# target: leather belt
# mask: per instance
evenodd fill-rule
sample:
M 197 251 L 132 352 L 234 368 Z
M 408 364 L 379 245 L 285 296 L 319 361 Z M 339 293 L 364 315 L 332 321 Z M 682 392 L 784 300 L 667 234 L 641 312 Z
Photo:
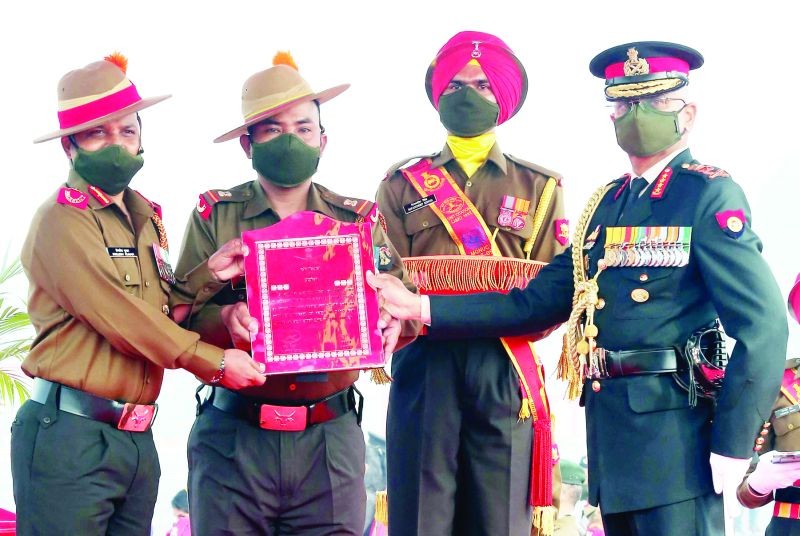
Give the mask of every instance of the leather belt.
M 263 429 L 281 431 L 301 431 L 311 426 L 332 420 L 356 409 L 355 388 L 349 387 L 315 403 L 297 406 L 285 405 L 284 403 L 272 404 L 256 399 L 250 398 L 221 387 L 214 387 L 209 398 L 210 403 L 219 410 L 235 415 L 240 418 Z M 363 398 L 360 399 L 358 415 L 363 402 Z
M 598 347 L 594 352 L 597 365 L 593 371 L 590 367 L 587 376 L 591 379 L 610 378 L 637 375 L 667 373 L 672 373 L 678 370 L 679 358 L 674 348 L 667 348 L 640 350 L 609 351 Z
M 40 378 L 35 378 L 30 398 L 35 402 L 46 405 L 53 394 L 56 408 L 64 412 L 112 425 L 121 430 L 136 432 L 143 432 L 150 429 L 157 413 L 157 405 L 123 403 L 101 397 L 54 382 Z

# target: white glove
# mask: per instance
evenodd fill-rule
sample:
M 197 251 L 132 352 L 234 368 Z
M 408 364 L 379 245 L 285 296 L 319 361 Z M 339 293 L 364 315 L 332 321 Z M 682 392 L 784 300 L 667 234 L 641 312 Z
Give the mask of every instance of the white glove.
M 787 487 L 791 485 L 800 478 L 800 461 L 781 463 L 772 463 L 772 459 L 777 451 L 769 451 L 761 456 L 755 470 L 748 477 L 747 482 L 752 490 L 761 495 L 765 495 L 775 490 Z
M 712 452 L 709 460 L 712 472 L 712 478 L 714 489 L 717 494 L 722 493 L 723 497 L 724 514 L 726 522 L 726 534 L 733 534 L 733 529 L 728 527 L 733 524 L 732 519 L 737 516 L 740 511 L 740 506 L 738 502 L 736 491 L 744 476 L 750 464 L 750 459 L 733 458 L 719 455 Z

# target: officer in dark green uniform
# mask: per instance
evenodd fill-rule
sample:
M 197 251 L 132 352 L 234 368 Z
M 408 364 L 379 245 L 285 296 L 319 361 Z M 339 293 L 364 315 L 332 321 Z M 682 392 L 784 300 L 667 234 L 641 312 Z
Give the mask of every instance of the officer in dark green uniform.
M 762 244 L 751 227 L 749 206 L 742 190 L 723 170 L 696 162 L 687 147 L 696 109 L 686 91 L 689 71 L 704 62 L 698 51 L 672 43 L 641 42 L 612 47 L 591 60 L 590 72 L 606 80 L 606 96 L 614 107 L 613 122 L 619 146 L 629 155 L 633 172 L 596 191 L 577 225 L 572 250 L 558 256 L 523 290 L 504 294 L 416 297 L 382 276 L 368 279 L 381 290 L 388 315 L 430 321 L 429 337 L 500 336 L 526 332 L 569 320 L 563 369 L 575 390 L 581 389 L 587 417 L 590 502 L 601 507 L 606 534 L 719 534 L 723 526 L 722 500 L 715 492 L 725 489 L 726 500 L 735 499 L 735 490 L 747 466 L 754 439 L 768 415 L 781 377 L 788 333 L 780 292 L 760 252 Z M 717 317 L 736 342 L 715 407 L 706 399 L 694 400 L 676 384 L 674 375 L 686 360 L 683 350 L 694 333 L 713 324 Z
M 340 371 L 327 373 L 275 375 L 259 388 L 236 391 L 215 387 L 202 405 L 189 439 L 189 491 L 193 534 L 362 534 L 365 515 L 365 444 L 360 425 L 360 397 L 353 386 L 359 371 Z M 304 80 L 288 54 L 278 54 L 274 66 L 251 76 L 242 87 L 244 124 L 214 140 L 219 142 L 238 138 L 259 177 L 228 190 L 210 190 L 201 195 L 195 213 L 191 216 L 176 272 L 181 275 L 190 273 L 224 242 L 246 231 L 270 226 L 299 211 L 313 211 L 344 222 L 373 221 L 373 241 L 379 252 L 382 270 L 401 277 L 403 265 L 384 235 L 374 203 L 340 196 L 311 181 L 327 139 L 319 120 L 319 104 L 336 96 L 349 87 L 344 84 L 316 94 Z M 199 293 L 189 323 L 207 341 L 217 341 L 247 349 L 254 319 L 249 316 L 243 287 Z M 283 431 L 273 422 L 261 422 L 263 405 L 281 406 L 281 414 L 308 413 L 301 431 Z

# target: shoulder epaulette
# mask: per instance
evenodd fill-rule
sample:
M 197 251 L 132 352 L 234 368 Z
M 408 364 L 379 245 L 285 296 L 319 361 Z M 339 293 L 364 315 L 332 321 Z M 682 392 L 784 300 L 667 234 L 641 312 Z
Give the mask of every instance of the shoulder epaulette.
M 321 186 L 317 185 L 320 190 L 320 194 L 324 200 L 332 205 L 342 208 L 359 215 L 360 216 L 365 217 L 369 215 L 376 203 L 369 201 L 356 198 L 352 198 L 341 196 Z
M 132 190 L 137 194 L 154 209 L 155 213 L 160 217 L 158 218 L 163 218 L 162 208 L 159 204 L 148 199 L 140 192 L 136 190 Z
M 513 155 L 504 153 L 504 156 L 508 159 L 522 166 L 526 167 L 543 175 L 554 178 L 557 180 L 558 187 L 562 185 L 562 175 L 556 172 L 514 156 Z
M 418 155 L 406 158 L 395 163 L 386 171 L 384 179 L 385 180 L 389 178 L 411 161 L 415 160 L 419 160 L 427 158 L 432 158 L 439 153 L 432 153 L 425 155 Z
M 704 176 L 708 179 L 723 178 L 730 178 L 730 174 L 726 171 L 716 167 L 695 162 L 693 163 L 685 163 L 681 165 L 682 170 L 690 171 Z
M 59 189 L 56 200 L 58 204 L 61 204 L 69 206 L 82 210 L 86 210 L 88 207 L 88 195 L 79 190 L 67 187 L 63 187 Z
M 209 190 L 199 195 L 199 198 L 196 206 L 196 210 L 203 219 L 209 219 L 212 213 L 214 205 L 221 202 L 242 202 L 252 198 L 252 193 L 249 188 L 245 188 L 250 184 L 249 182 L 227 190 L 215 189 Z

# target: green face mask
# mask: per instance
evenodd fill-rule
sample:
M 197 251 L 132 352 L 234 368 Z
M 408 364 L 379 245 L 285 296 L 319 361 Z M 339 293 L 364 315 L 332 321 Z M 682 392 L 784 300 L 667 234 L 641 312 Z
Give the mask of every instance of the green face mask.
M 441 96 L 439 100 L 439 110 L 440 120 L 444 127 L 452 134 L 462 137 L 474 137 L 489 131 L 496 126 L 499 113 L 499 108 L 497 104 L 489 101 L 481 96 L 477 91 L 470 87 L 466 87 L 453 93 Z
M 283 187 L 290 187 L 298 185 L 312 176 L 316 171 L 320 157 L 320 148 L 307 145 L 304 141 L 294 134 L 283 134 L 273 139 L 262 143 L 252 143 L 252 166 L 263 177 L 271 182 Z
M 680 110 L 671 112 L 657 110 L 651 106 L 634 103 L 628 112 L 614 121 L 614 125 L 618 144 L 627 154 L 641 157 L 650 156 L 670 147 L 680 140 L 681 136 L 678 117 Z
M 73 169 L 85 180 L 92 185 L 111 195 L 116 195 L 123 191 L 131 181 L 133 177 L 143 166 L 143 157 L 139 155 L 131 155 L 129 151 L 120 145 L 110 145 L 96 151 L 87 151 L 78 147 L 77 152 L 73 160 Z

